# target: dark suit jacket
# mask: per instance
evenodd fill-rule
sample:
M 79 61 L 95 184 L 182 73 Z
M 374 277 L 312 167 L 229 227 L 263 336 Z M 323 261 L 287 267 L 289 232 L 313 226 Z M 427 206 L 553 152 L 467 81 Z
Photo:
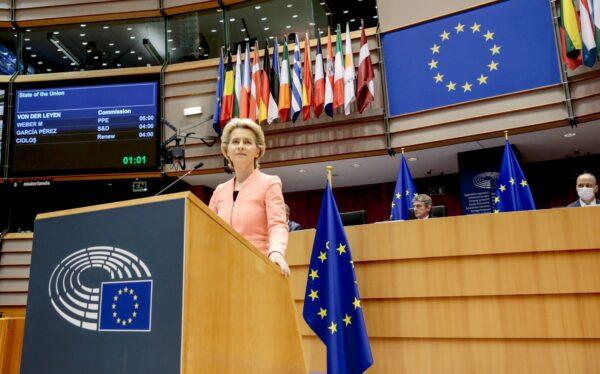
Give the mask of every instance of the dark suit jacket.
M 568 205 L 567 207 L 578 207 L 582 206 L 580 205 L 580 201 L 579 199 L 574 202 Z M 600 200 L 598 199 L 596 199 L 596 204 L 600 204 Z
M 288 220 L 288 231 L 294 231 L 301 230 L 302 228 L 302 226 L 298 223 L 291 220 Z

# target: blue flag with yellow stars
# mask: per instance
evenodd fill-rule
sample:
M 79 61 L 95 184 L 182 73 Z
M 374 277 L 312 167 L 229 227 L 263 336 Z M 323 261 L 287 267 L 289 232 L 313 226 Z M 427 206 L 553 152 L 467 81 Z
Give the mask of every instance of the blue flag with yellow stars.
M 502 164 L 499 177 L 497 183 L 496 197 L 494 199 L 494 213 L 503 212 L 529 210 L 536 210 L 529 185 L 507 139 L 505 146 Z
M 361 373 L 373 364 L 373 360 L 364 320 L 351 253 L 336 204 L 329 183 L 327 183 L 322 202 L 308 274 L 303 314 L 305 321 L 327 347 L 327 373 Z
M 416 189 L 406 160 L 403 155 L 402 155 L 397 177 L 396 185 L 391 205 L 391 213 L 390 220 L 407 220 L 409 217 L 409 211 L 412 206 L 412 200 L 416 194 Z
M 551 8 L 554 2 L 546 0 L 505 0 L 492 2 L 460 12 L 382 34 L 382 46 L 385 68 L 390 117 L 442 107 L 561 83 L 560 71 L 561 65 L 557 55 Z

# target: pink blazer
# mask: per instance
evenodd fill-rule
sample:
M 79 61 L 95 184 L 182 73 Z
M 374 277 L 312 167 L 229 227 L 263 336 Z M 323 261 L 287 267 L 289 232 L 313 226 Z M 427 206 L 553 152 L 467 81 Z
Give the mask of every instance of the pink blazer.
M 281 181 L 279 177 L 265 174 L 256 169 L 241 186 L 235 203 L 233 202 L 234 178 L 217 186 L 210 200 L 209 207 L 244 237 L 267 256 L 272 252 L 279 252 L 284 256 L 287 247 L 288 237 L 288 230 Z

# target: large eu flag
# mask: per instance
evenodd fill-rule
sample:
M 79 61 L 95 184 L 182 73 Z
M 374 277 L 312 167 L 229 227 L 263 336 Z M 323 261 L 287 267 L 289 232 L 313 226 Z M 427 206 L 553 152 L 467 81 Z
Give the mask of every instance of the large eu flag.
M 327 373 L 361 373 L 373 364 L 373 360 L 362 311 L 362 307 L 355 276 L 351 253 L 336 204 L 329 183 L 327 183 L 322 202 L 308 274 L 303 315 L 306 322 L 327 347 Z
M 412 200 L 417 193 L 407 162 L 403 154 L 398 171 L 396 185 L 391 205 L 391 213 L 390 220 L 407 220 L 409 217 L 409 211 L 412 206 Z
M 384 34 L 382 38 L 390 116 L 394 116 L 556 84 L 560 84 L 560 73 L 552 24 L 551 3 L 547 0 L 505 0 L 415 26 Z
M 496 196 L 494 199 L 494 213 L 503 212 L 529 210 L 536 210 L 529 185 L 521 168 L 513 152 L 509 142 L 506 140 L 501 169 L 497 184 Z

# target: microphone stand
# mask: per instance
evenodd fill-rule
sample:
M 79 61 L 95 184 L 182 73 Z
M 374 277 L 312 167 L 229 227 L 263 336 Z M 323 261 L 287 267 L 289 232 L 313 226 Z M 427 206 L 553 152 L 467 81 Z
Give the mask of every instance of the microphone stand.
M 169 188 L 190 174 L 194 171 L 203 166 L 203 162 L 200 162 L 191 169 L 171 183 L 164 188 L 153 196 L 157 196 L 161 194 Z

